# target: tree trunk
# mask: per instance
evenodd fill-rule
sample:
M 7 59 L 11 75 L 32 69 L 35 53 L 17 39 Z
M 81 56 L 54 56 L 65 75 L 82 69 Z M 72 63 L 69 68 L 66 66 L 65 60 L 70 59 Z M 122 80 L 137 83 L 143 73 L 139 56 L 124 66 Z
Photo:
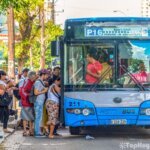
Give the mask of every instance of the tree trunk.
M 24 66 L 24 60 L 23 59 L 19 59 L 18 62 L 18 70 L 19 74 L 21 74 Z
M 15 45 L 15 39 L 14 24 L 14 14 L 13 7 L 9 7 L 11 8 L 8 8 L 8 17 L 7 21 L 8 27 L 8 76 L 12 78 L 15 78 L 15 47 L 14 49 Z
M 44 24 L 44 7 L 40 9 L 40 13 L 39 17 L 41 28 L 41 50 L 40 65 L 40 69 L 43 69 L 45 66 L 45 44 L 44 39 L 45 41 L 44 37 L 45 37 L 44 33 L 45 29 Z
M 33 67 L 33 52 L 31 46 L 30 48 L 30 68 L 32 71 Z

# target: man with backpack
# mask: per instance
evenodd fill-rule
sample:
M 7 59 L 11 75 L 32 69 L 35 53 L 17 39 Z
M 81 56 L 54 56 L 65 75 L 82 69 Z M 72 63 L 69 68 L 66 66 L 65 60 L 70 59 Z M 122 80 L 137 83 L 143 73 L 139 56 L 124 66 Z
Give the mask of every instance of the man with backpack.
M 33 136 L 34 132 L 33 134 L 33 129 L 34 113 L 33 105 L 34 104 L 30 103 L 29 98 L 31 90 L 36 79 L 37 79 L 36 72 L 32 71 L 31 70 L 28 74 L 28 79 L 26 79 L 22 87 L 21 87 L 19 92 L 21 97 L 21 102 L 22 108 L 21 113 L 21 117 L 23 120 L 23 127 L 24 129 L 23 136 L 27 136 L 28 135 Z M 28 132 L 26 126 L 27 128 L 27 124 L 29 121 L 29 134 Z
M 14 96 L 18 99 L 16 100 L 19 100 L 20 102 L 21 98 L 19 92 L 19 90 L 23 85 L 25 81 L 27 78 L 27 77 L 29 70 L 28 68 L 24 68 L 22 71 L 22 74 L 20 78 L 19 77 L 19 82 L 17 83 L 15 87 L 17 88 L 13 91 Z M 19 105 L 21 106 L 21 102 Z
M 50 73 L 45 69 L 43 69 L 39 71 L 39 79 L 37 79 L 34 85 L 34 93 L 37 97 L 34 103 L 35 119 L 35 123 L 34 121 L 35 125 L 34 124 L 35 129 L 34 127 L 35 133 L 35 137 L 42 137 L 43 135 L 41 128 L 43 127 L 42 121 L 43 117 L 43 107 L 45 102 L 46 96 L 46 94 L 48 90 L 49 89 L 45 87 L 44 81 L 46 81 L 48 77 L 48 73 Z
M 22 71 L 22 75 L 18 75 L 19 79 L 18 77 L 19 81 L 16 85 L 15 87 L 17 87 L 13 90 L 13 94 L 15 97 L 19 102 L 19 106 L 21 107 L 22 106 L 21 103 L 21 97 L 19 93 L 19 91 L 23 85 L 25 81 L 27 78 L 27 77 L 29 70 L 28 68 L 24 68 Z M 21 119 L 18 125 L 18 126 L 23 127 L 23 123 L 22 119 Z

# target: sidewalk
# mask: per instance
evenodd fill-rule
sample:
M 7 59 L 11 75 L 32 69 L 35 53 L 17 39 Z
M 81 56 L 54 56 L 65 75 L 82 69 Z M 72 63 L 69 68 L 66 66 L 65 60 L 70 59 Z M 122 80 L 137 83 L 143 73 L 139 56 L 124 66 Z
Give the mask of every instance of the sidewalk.
M 3 130 L 2 126 L 0 124 L 0 144 L 10 135 L 14 132 L 15 129 L 9 128 L 7 129 L 12 132 L 10 133 L 4 133 Z
M 18 120 L 15 120 L 14 117 L 10 117 L 9 119 L 8 126 L 8 130 L 12 132 L 10 133 L 4 133 L 3 130 L 2 123 L 0 123 L 0 145 L 9 135 L 13 134 L 17 125 Z

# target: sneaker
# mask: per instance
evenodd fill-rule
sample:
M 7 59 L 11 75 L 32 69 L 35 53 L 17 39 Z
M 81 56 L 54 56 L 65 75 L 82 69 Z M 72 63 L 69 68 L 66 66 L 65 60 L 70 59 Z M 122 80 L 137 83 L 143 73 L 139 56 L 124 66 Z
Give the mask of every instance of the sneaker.
M 47 136 L 40 134 L 39 135 L 35 135 L 34 137 L 39 138 L 45 138 Z

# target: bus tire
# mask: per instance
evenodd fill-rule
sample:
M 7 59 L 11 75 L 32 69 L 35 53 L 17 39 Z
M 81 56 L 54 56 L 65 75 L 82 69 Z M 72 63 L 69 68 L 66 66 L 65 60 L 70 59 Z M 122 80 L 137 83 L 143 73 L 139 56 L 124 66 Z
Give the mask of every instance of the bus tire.
M 69 127 L 69 131 L 71 135 L 79 135 L 80 133 L 80 128 L 78 127 Z

